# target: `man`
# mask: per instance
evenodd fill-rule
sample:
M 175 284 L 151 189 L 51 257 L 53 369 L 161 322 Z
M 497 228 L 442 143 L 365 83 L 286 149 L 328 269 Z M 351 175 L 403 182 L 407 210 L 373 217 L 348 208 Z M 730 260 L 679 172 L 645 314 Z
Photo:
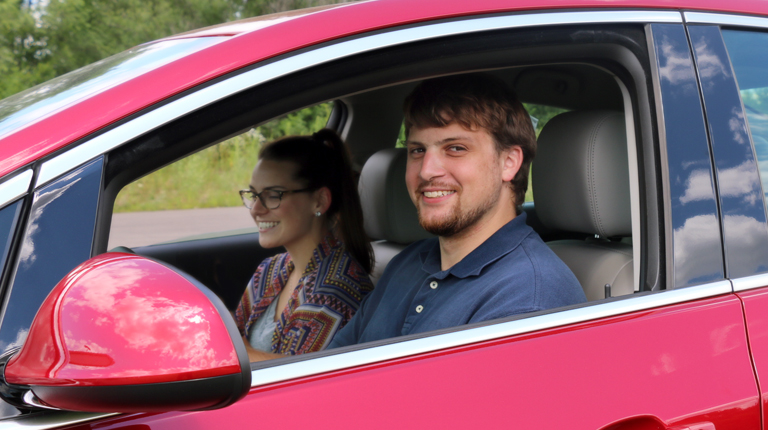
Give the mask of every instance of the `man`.
M 429 80 L 420 84 L 405 101 L 405 122 L 408 150 L 406 184 L 423 228 L 439 237 L 414 243 L 391 260 L 374 291 L 365 299 L 350 323 L 337 334 L 330 348 L 433 330 L 579 303 L 586 300 L 579 282 L 567 267 L 525 222 L 525 215 L 516 209 L 524 201 L 530 165 L 536 146 L 535 134 L 529 116 L 522 105 L 500 80 L 482 75 L 462 75 Z

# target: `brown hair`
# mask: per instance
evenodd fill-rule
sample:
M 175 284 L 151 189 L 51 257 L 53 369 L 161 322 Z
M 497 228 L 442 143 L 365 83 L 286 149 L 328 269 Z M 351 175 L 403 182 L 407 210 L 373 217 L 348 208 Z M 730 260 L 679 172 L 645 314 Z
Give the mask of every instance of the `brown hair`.
M 481 74 L 467 74 L 430 79 L 419 84 L 405 100 L 404 107 L 406 137 L 412 128 L 443 127 L 456 123 L 469 130 L 483 127 L 494 140 L 498 154 L 510 147 L 517 146 L 522 149 L 523 159 L 521 167 L 510 183 L 515 196 L 515 205 L 523 204 L 528 186 L 528 177 L 531 163 L 536 151 L 536 138 L 530 116 L 516 96 L 501 80 L 489 75 Z
M 331 191 L 331 203 L 327 213 L 329 219 L 338 213 L 338 231 L 346 248 L 369 274 L 373 266 L 374 259 L 370 242 L 364 230 L 361 204 L 352 170 L 349 151 L 339 136 L 332 130 L 324 129 L 310 136 L 294 136 L 281 139 L 262 147 L 258 158 L 276 161 L 287 161 L 295 163 L 298 167 L 295 173 L 296 180 L 306 183 L 306 188 L 314 190 L 326 187 Z

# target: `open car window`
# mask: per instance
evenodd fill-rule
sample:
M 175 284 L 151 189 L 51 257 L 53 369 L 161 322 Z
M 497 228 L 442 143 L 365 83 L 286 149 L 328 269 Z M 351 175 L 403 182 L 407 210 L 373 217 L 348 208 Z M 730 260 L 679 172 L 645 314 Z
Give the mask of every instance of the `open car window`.
M 111 225 L 108 249 L 123 246 L 131 248 L 167 242 L 248 232 L 254 230 L 253 221 L 241 201 L 238 191 L 247 187 L 253 168 L 258 160 L 258 152 L 263 144 L 286 136 L 310 134 L 322 129 L 328 121 L 332 107 L 332 103 L 323 103 L 276 118 L 186 157 L 138 179 L 123 188 L 115 200 Z
M 429 41 L 394 50 L 404 59 L 400 64 L 388 63 L 376 53 L 363 54 L 296 73 L 220 101 L 112 151 L 105 172 L 106 202 L 115 199 L 108 242 L 102 244 L 105 250 L 117 245 L 133 247 L 138 253 L 166 261 L 191 274 L 215 291 L 232 310 L 237 304 L 249 276 L 262 259 L 282 250 L 264 250 L 259 247 L 254 233 L 187 235 L 135 243 L 118 238 L 122 231 L 121 220 L 132 198 L 142 204 L 166 203 L 162 194 L 172 187 L 167 178 L 181 178 L 190 165 L 205 157 L 224 160 L 220 153 L 226 148 L 238 148 L 242 141 L 256 142 L 257 130 L 298 107 L 324 102 L 322 114 L 312 113 L 315 126 L 331 121 L 349 146 L 357 166 L 365 177 L 366 164 L 402 137 L 402 104 L 404 98 L 423 77 L 482 71 L 498 77 L 514 90 L 537 119 L 537 135 L 557 114 L 587 115 L 591 112 L 608 112 L 623 131 L 610 146 L 622 149 L 607 164 L 618 164 L 626 197 L 622 202 L 627 228 L 608 238 L 586 229 L 563 227 L 541 219 L 534 195 L 529 191 L 524 208 L 531 224 L 546 241 L 564 248 L 561 259 L 572 258 L 571 242 L 616 250 L 621 259 L 614 264 L 624 270 L 606 282 L 596 280 L 589 270 L 576 274 L 582 284 L 589 284 L 589 300 L 596 301 L 654 288 L 643 282 L 658 282 L 659 276 L 641 277 L 640 250 L 645 244 L 633 237 L 640 230 L 639 203 L 630 199 L 629 186 L 640 187 L 637 162 L 637 149 L 653 142 L 652 137 L 640 133 L 642 117 L 632 108 L 639 105 L 632 94 L 645 89 L 648 80 L 609 49 L 587 43 L 574 50 L 568 45 L 569 35 L 579 28 L 553 28 L 544 39 L 523 30 L 476 35 L 477 46 L 488 46 L 480 51 L 460 45 L 465 51 L 455 52 L 449 43 L 440 49 L 451 51 L 452 61 L 426 61 L 440 54 Z M 250 161 L 235 160 L 244 166 L 244 179 L 225 175 L 210 180 L 200 173 L 181 181 L 180 192 L 190 195 L 194 206 L 211 195 L 209 182 L 223 181 L 231 187 L 232 211 L 238 211 L 246 227 L 251 223 L 235 192 L 243 186 L 255 161 L 250 148 L 241 154 Z M 378 262 L 374 282 L 396 251 L 424 236 L 397 238 L 370 232 Z M 644 30 L 638 26 L 595 28 L 614 40 L 614 48 L 620 50 L 626 37 L 645 40 Z M 246 233 L 232 222 L 221 226 L 206 225 L 210 232 L 234 231 Z M 567 213 L 572 209 L 556 203 L 547 210 L 551 213 Z M 539 44 L 536 53 L 517 49 L 523 43 Z M 394 214 L 392 218 L 400 222 L 412 215 Z M 567 261 L 575 272 L 585 265 Z M 587 59 L 596 55 L 605 58 L 599 64 Z M 381 211 L 367 207 L 366 218 Z M 494 38 L 494 45 L 482 45 L 485 38 Z M 208 147 L 184 159 L 185 154 Z M 656 246 L 651 258 L 660 258 Z M 192 240 L 172 240 L 190 235 Z M 216 140 L 224 140 L 215 146 L 207 147 Z M 332 107 L 324 100 L 337 100 Z M 559 176 L 546 174 L 542 180 Z M 534 161 L 534 173 L 541 167 Z M 192 183 L 203 185 L 193 190 Z M 367 192 L 363 183 L 361 193 Z

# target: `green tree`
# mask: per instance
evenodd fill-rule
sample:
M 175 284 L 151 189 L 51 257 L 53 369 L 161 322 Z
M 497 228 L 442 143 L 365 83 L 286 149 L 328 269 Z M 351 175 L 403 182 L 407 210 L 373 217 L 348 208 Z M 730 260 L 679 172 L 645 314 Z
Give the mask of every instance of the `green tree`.
M 0 99 L 57 76 L 54 70 L 44 62 L 48 55 L 45 32 L 37 24 L 33 14 L 29 7 L 24 6 L 22 0 L 0 0 Z
M 341 0 L 51 0 L 47 3 L 37 2 L 30 7 L 27 0 L 0 0 L 0 99 L 60 75 L 146 42 L 179 33 L 236 19 L 297 8 L 337 3 Z

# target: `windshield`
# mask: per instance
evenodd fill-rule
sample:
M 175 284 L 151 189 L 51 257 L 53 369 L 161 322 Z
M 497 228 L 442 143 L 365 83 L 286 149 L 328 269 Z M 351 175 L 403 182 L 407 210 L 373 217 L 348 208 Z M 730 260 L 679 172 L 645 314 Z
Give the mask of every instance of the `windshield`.
M 0 101 L 0 139 L 48 116 L 53 113 L 77 102 L 164 65 L 226 39 L 225 37 L 206 37 L 163 41 L 139 46 L 58 77 L 9 97 Z

